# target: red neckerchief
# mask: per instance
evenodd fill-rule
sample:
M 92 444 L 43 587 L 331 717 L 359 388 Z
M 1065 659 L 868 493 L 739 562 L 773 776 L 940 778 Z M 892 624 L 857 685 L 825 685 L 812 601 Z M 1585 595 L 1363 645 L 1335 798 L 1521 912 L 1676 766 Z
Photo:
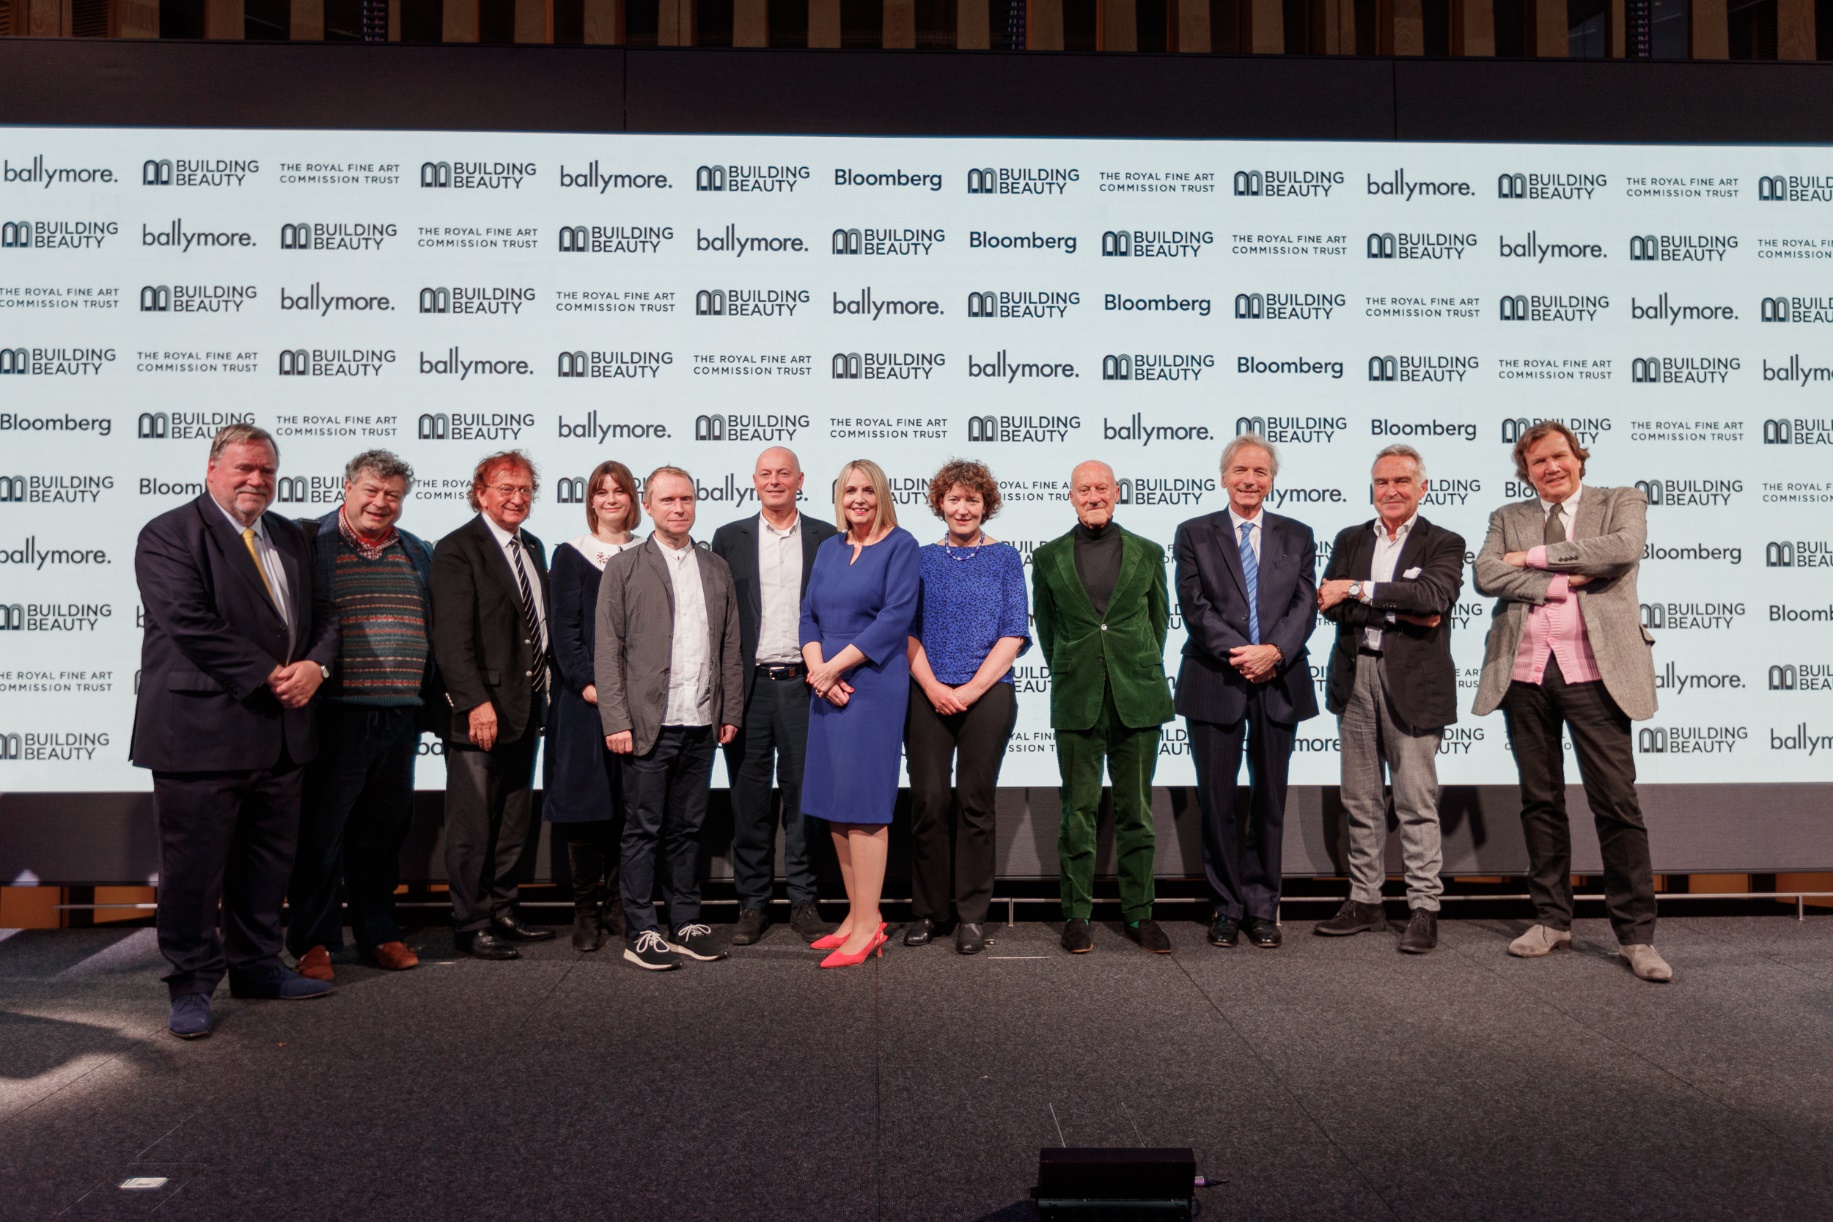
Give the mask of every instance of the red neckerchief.
M 339 507 L 338 520 L 341 536 L 364 558 L 371 561 L 378 560 L 395 540 L 398 532 L 392 525 L 380 542 L 372 544 L 364 539 L 348 521 L 343 508 Z

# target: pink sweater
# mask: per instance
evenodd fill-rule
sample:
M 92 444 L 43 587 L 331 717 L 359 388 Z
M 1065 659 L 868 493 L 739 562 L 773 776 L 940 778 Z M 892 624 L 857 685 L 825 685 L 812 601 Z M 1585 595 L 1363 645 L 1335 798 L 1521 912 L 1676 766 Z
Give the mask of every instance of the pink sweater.
M 1569 684 L 1602 680 L 1594 655 L 1589 644 L 1576 593 L 1570 589 L 1566 574 L 1553 576 L 1544 605 L 1529 607 L 1527 623 L 1512 676 L 1512 680 L 1538 685 L 1543 682 L 1549 656 L 1556 657 L 1564 681 Z M 1545 546 L 1537 546 L 1527 551 L 1526 567 L 1543 570 L 1547 567 Z

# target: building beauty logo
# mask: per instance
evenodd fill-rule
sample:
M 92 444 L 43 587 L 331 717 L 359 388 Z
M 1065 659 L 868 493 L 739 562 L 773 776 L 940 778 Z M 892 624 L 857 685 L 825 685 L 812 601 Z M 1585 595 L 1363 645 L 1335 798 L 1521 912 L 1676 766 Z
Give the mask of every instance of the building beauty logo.
M 968 442 L 973 443 L 1015 443 L 1028 444 L 1061 443 L 1081 427 L 1080 417 L 1075 415 L 1054 416 L 1050 415 L 975 415 L 968 418 Z
M 1502 420 L 1500 430 L 1500 439 L 1505 444 L 1513 445 L 1521 435 L 1537 424 L 1550 422 L 1564 424 L 1578 439 L 1581 445 L 1588 447 L 1596 443 L 1602 434 L 1611 430 L 1611 418 L 1568 417 L 1564 418 L 1533 418 L 1517 417 Z
M 534 415 L 530 413 L 480 412 L 438 412 L 421 414 L 417 423 L 417 437 L 423 441 L 511 441 L 519 439 L 523 431 L 534 427 Z
M 107 239 L 118 234 L 119 227 L 116 221 L 89 221 L 22 220 L 0 222 L 0 249 L 34 249 L 89 250 L 101 248 Z
M 1833 298 L 1813 297 L 1780 296 L 1762 298 L 1760 312 L 1761 321 L 1767 323 L 1833 323 Z
M 849 352 L 833 354 L 830 367 L 832 379 L 856 380 L 928 381 L 933 373 L 946 366 L 945 354 L 938 352 Z
M 759 414 L 729 413 L 696 416 L 694 437 L 695 441 L 770 442 L 794 442 L 801 431 L 810 427 L 810 417 L 804 414 Z
M 967 194 L 977 195 L 1064 196 L 1070 186 L 1079 182 L 1079 169 L 1063 167 L 985 167 L 969 169 L 966 174 Z
M 673 366 L 673 351 L 592 351 L 576 350 L 560 352 L 557 362 L 557 375 L 561 378 L 621 378 L 642 380 L 659 378 L 662 371 Z
M 582 189 L 601 194 L 613 189 L 625 190 L 672 189 L 666 174 L 648 173 L 604 172 L 595 158 L 584 171 L 570 171 L 563 163 L 558 169 L 559 186 L 563 189 Z
M 989 290 L 981 292 L 970 292 L 967 297 L 967 317 L 972 318 L 999 319 L 1060 319 L 1081 302 L 1079 291 L 1035 290 Z
M 141 183 L 146 186 L 212 187 L 241 187 L 261 169 L 258 160 L 218 159 L 150 159 L 143 162 Z
M 0 376 L 56 376 L 71 377 L 98 376 L 115 360 L 116 354 L 113 348 L 46 348 L 6 347 L 0 344 Z
M 51 632 L 94 632 L 103 620 L 112 619 L 112 608 L 109 604 L 67 603 L 40 604 L 34 603 L 0 604 L 0 631 Z
M 300 349 L 281 350 L 278 356 L 278 372 L 280 376 L 305 377 L 371 378 L 380 376 L 384 368 L 395 363 L 395 350 L 349 349 Z
M 1368 234 L 1365 245 L 1366 257 L 1372 259 L 1429 260 L 1461 260 L 1463 254 L 1477 246 L 1476 233 L 1406 233 L 1382 232 Z
M 651 254 L 659 252 L 661 244 L 675 237 L 673 226 L 563 226 L 558 229 L 558 250 L 563 253 L 623 254 Z
M 1105 355 L 1102 359 L 1102 380 L 1107 381 L 1148 382 L 1197 382 L 1205 370 L 1214 369 L 1215 359 L 1211 354 L 1187 353 L 1130 353 Z
M 1636 743 L 1638 754 L 1699 754 L 1730 755 L 1740 743 L 1748 741 L 1748 727 L 1740 725 L 1688 725 L 1644 727 L 1638 729 Z
M 109 748 L 111 738 L 107 732 L 68 731 L 27 731 L 23 733 L 0 733 L 0 761 L 17 762 L 93 762 L 97 750 Z
M 1528 260 L 1543 265 L 1549 258 L 1559 260 L 1603 259 L 1608 257 L 1604 247 L 1597 243 L 1545 243 L 1540 240 L 1536 231 L 1530 231 L 1523 240 L 1512 242 L 1505 236 L 1499 237 L 1499 257 Z
M 136 437 L 142 440 L 193 440 L 212 439 L 218 430 L 230 424 L 253 424 L 256 420 L 251 412 L 154 411 L 140 413 L 137 420 Z
M 861 317 L 874 322 L 884 318 L 894 318 L 924 316 L 941 316 L 945 313 L 939 301 L 928 299 L 882 298 L 869 287 L 861 290 L 857 296 L 843 297 L 837 291 L 832 294 L 832 313 L 836 315 Z
M 1297 444 L 1328 443 L 1340 432 L 1348 429 L 1347 417 L 1256 416 L 1237 417 L 1235 424 L 1235 435 L 1256 434 L 1275 444 L 1288 443 Z
M 1819 176 L 1780 175 L 1759 177 L 1757 181 L 1757 199 L 1762 202 L 1813 202 L 1820 203 L 1833 202 L 1833 177 Z
M 1808 446 L 1833 445 L 1833 418 L 1774 418 L 1763 421 L 1763 445 L 1793 445 Z
M 776 165 L 702 165 L 695 170 L 695 188 L 697 192 L 740 192 L 786 194 L 793 193 L 796 187 L 810 178 L 809 166 Z
M 1234 301 L 1234 317 L 1239 320 L 1310 321 L 1328 321 L 1334 311 L 1345 306 L 1347 297 L 1340 293 L 1256 292 L 1237 294 Z
M 1765 566 L 1775 568 L 1833 568 L 1833 540 L 1771 541 L 1765 545 Z M 1771 605 L 1770 617 L 1773 622 L 1778 619 L 1778 611 L 1786 609 Z M 1829 608 L 1823 618 L 1833 623 L 1833 608 Z
M 535 303 L 536 291 L 529 287 L 495 286 L 422 287 L 418 299 L 418 313 L 435 314 L 518 316 L 522 307 Z
M 150 285 L 141 287 L 139 298 L 139 311 L 150 313 L 239 314 L 243 306 L 257 299 L 257 288 L 253 285 Z
M 1609 307 L 1608 296 L 1579 294 L 1559 295 L 1528 295 L 1505 295 L 1499 299 L 1499 316 L 1502 321 L 1533 322 L 1594 322 L 1599 312 Z
M 831 236 L 832 253 L 837 255 L 892 256 L 926 256 L 945 241 L 945 229 L 897 228 L 834 229 Z
M 111 475 L 14 475 L 0 478 L 0 504 L 96 504 L 103 492 L 113 491 L 115 478 Z
M 7 159 L 0 159 L 0 185 L 38 186 L 48 190 L 51 186 L 110 184 L 117 181 L 112 168 L 98 167 L 60 167 L 49 164 L 41 154 L 28 163 L 16 164 Z
M 701 289 L 695 295 L 695 316 L 716 317 L 788 318 L 793 316 L 797 308 L 809 304 L 810 292 L 804 289 Z
M 1563 173 L 1503 173 L 1497 179 L 1497 198 L 1512 200 L 1562 201 L 1593 200 L 1596 192 L 1608 186 L 1607 176 L 1603 174 Z
M 1670 479 L 1636 480 L 1634 486 L 1646 495 L 1650 507 L 1722 507 L 1729 504 L 1733 496 L 1743 492 L 1743 481 L 1738 479 Z
M 1372 382 L 1433 383 L 1463 383 L 1467 375 L 1477 371 L 1480 363 L 1477 356 L 1437 355 L 1370 356 L 1367 365 L 1367 378 Z
M 472 190 L 519 190 L 524 182 L 532 180 L 537 174 L 536 164 L 531 162 L 483 161 L 442 161 L 423 162 L 420 167 L 420 188 Z
M 1729 376 L 1741 368 L 1741 357 L 1642 357 L 1630 361 L 1632 383 L 1645 384 L 1698 384 L 1721 385 L 1728 381 Z
M 1102 232 L 1102 257 L 1155 258 L 1196 258 L 1215 241 L 1213 231 L 1177 230 L 1111 230 Z
M 1747 611 L 1744 603 L 1707 603 L 1639 603 L 1642 625 L 1652 631 L 1729 630 Z
M 281 225 L 280 230 L 280 245 L 282 250 L 338 251 L 379 251 L 387 241 L 396 237 L 398 233 L 396 224 L 383 222 L 301 222 Z
M 1729 252 L 1738 249 L 1738 239 L 1735 235 L 1679 234 L 1633 235 L 1629 241 L 1629 257 L 1631 261 L 1668 262 L 1722 263 Z
M 1154 476 L 1150 477 L 1119 477 L 1116 481 L 1118 488 L 1117 503 L 1121 505 L 1140 506 L 1190 506 L 1199 504 L 1204 496 L 1214 494 L 1217 489 L 1217 480 L 1212 477 L 1194 477 Z
M 1267 169 L 1236 171 L 1233 176 L 1233 193 L 1235 197 L 1298 198 L 1327 198 L 1332 189 L 1344 184 L 1344 172 L 1335 170 L 1287 170 Z

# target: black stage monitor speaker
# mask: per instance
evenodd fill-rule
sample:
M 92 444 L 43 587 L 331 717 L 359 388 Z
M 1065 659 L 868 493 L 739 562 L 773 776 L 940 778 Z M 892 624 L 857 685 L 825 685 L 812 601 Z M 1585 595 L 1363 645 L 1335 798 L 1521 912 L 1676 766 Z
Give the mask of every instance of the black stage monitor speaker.
M 1188 1220 L 1194 1217 L 1195 1161 L 1192 1148 L 1062 1148 L 1040 1149 L 1038 1183 L 1033 1192 L 1042 1222 L 1099 1222 Z

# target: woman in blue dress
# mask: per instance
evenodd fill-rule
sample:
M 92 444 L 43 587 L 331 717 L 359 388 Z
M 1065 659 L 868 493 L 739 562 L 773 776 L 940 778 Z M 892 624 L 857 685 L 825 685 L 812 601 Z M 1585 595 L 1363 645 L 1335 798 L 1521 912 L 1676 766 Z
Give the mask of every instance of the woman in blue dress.
M 889 828 L 896 800 L 909 688 L 907 640 L 920 595 L 919 547 L 912 534 L 898 527 L 888 479 L 875 463 L 862 460 L 844 466 L 835 485 L 837 525 L 842 533 L 819 545 L 802 606 L 800 637 L 812 695 L 803 784 L 803 812 L 828 822 L 849 900 L 849 913 L 835 933 L 813 944 L 833 951 L 821 967 L 855 966 L 881 947 L 886 937 L 879 909 L 886 865 Z

